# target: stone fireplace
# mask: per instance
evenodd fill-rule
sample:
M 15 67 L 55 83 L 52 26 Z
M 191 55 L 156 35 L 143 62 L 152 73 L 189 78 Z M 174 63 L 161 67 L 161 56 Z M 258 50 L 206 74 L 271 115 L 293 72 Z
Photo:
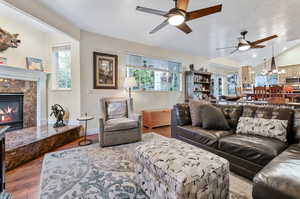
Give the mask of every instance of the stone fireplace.
M 0 126 L 8 125 L 11 126 L 11 130 L 23 128 L 28 128 L 37 126 L 41 126 L 47 124 L 47 102 L 46 98 L 47 86 L 46 88 L 47 80 L 47 73 L 39 71 L 34 71 L 21 68 L 12 67 L 6 66 L 0 66 Z

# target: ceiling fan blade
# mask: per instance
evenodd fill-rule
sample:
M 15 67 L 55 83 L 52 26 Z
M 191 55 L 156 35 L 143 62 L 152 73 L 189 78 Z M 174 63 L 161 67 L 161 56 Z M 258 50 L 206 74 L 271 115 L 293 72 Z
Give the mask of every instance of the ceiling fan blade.
M 271 40 L 278 37 L 278 35 L 272 35 L 274 36 L 267 37 L 263 39 L 258 40 L 250 43 L 252 47 L 253 46 L 256 46 L 261 43 Z
M 202 17 L 213 14 L 219 12 L 223 11 L 222 10 L 222 5 L 218 5 L 214 6 L 207 8 L 202 9 L 190 12 L 187 13 L 187 21 L 196 19 Z
M 148 8 L 137 6 L 136 8 L 137 12 L 138 11 L 147 13 L 161 16 L 165 16 L 169 13 L 164 11 L 153 9 Z
M 217 48 L 216 49 L 216 50 L 220 50 L 233 48 L 237 48 L 237 46 L 231 46 L 231 47 Z
M 188 7 L 189 1 L 190 0 L 176 0 L 176 7 L 179 9 L 186 11 Z
M 229 54 L 233 54 L 237 52 L 238 50 L 238 48 L 236 49 Z
M 192 31 L 192 29 L 185 23 L 182 24 L 178 26 L 176 26 L 176 27 L 187 34 L 191 33 Z
M 265 48 L 267 46 L 263 45 L 257 45 L 255 46 L 251 46 L 251 48 Z
M 160 24 L 151 31 L 150 34 L 154 34 L 155 33 L 169 24 L 168 21 L 169 20 L 165 20 L 164 22 Z

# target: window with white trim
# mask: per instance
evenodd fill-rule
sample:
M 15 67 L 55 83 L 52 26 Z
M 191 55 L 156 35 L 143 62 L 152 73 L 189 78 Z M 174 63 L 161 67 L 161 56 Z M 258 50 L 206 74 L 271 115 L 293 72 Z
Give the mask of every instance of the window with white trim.
M 61 45 L 53 47 L 52 48 L 52 59 L 54 76 L 53 80 L 53 85 L 54 89 L 62 90 L 66 90 L 71 89 L 72 85 L 71 76 L 71 46 L 72 45 L 69 44 L 65 45 Z
M 141 56 L 133 55 L 127 55 L 127 77 L 135 77 L 138 86 L 132 90 L 151 91 L 181 91 L 182 73 L 182 64 L 178 62 L 149 58 Z

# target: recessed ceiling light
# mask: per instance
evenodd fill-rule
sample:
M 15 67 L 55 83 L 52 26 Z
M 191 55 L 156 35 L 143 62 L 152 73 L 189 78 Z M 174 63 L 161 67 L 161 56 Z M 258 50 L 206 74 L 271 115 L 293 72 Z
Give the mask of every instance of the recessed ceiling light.
M 284 51 L 287 50 L 287 47 L 284 47 L 283 49 Z
M 253 54 L 252 57 L 255 58 L 258 56 L 255 54 Z

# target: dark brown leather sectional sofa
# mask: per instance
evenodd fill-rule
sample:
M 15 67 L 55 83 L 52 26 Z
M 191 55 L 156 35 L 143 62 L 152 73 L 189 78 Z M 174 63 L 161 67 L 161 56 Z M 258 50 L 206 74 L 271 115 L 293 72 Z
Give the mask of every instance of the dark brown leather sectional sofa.
M 197 146 L 227 159 L 230 163 L 231 170 L 236 173 L 249 179 L 253 180 L 253 199 L 260 199 L 270 198 L 275 199 L 300 199 L 300 147 L 299 143 L 300 139 L 300 109 L 292 109 L 292 115 L 290 119 L 286 143 L 273 138 L 258 136 L 236 134 L 235 129 L 246 105 L 217 105 L 223 112 L 231 128 L 229 131 L 207 130 L 200 127 L 195 127 L 191 125 L 191 119 L 189 113 L 189 106 L 186 104 L 176 104 L 172 111 L 172 118 L 171 131 L 172 137 Z M 279 107 L 272 107 L 275 109 L 281 108 Z M 257 109 L 263 106 L 256 106 Z

